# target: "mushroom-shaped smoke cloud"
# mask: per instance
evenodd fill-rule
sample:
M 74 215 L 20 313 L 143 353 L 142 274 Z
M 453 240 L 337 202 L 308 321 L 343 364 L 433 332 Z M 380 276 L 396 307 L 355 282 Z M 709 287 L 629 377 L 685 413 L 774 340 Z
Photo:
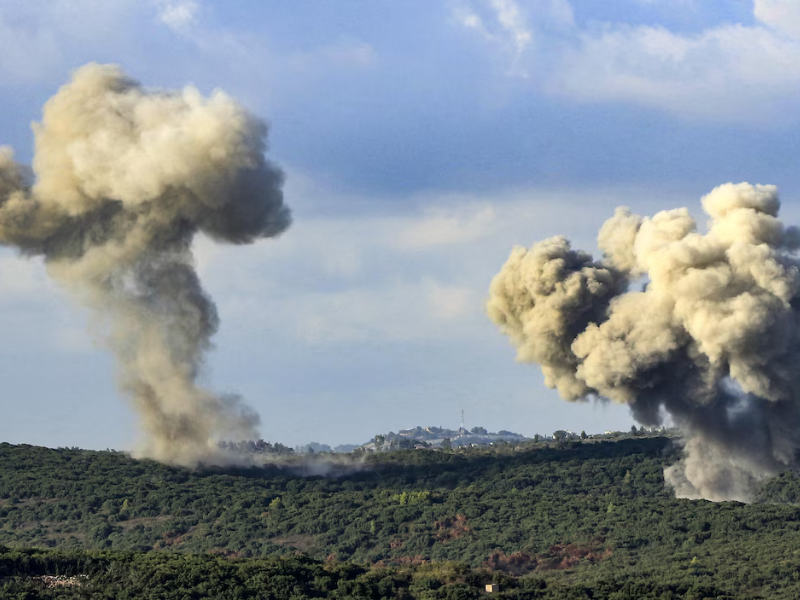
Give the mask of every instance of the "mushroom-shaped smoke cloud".
M 710 220 L 708 232 L 702 235 L 686 209 L 663 211 L 650 218 L 638 217 L 621 207 L 601 229 L 598 240 L 604 258 L 596 263 L 588 254 L 573 250 L 565 237 L 554 237 L 528 249 L 516 248 L 491 285 L 487 313 L 517 348 L 519 360 L 541 364 L 548 385 L 569 401 L 599 396 L 629 405 L 636 420 L 645 425 L 659 425 L 666 412 L 688 436 L 684 461 L 667 469 L 664 475 L 679 497 L 748 501 L 759 481 L 795 464 L 800 438 L 800 264 L 793 254 L 798 245 L 798 231 L 778 220 L 779 200 L 776 187 L 743 183 L 720 185 L 701 200 Z M 628 291 L 629 282 L 645 278 L 644 291 Z
M 49 274 L 84 301 L 104 323 L 108 343 L 120 363 L 120 385 L 140 416 L 145 434 L 140 454 L 165 461 L 189 465 L 218 458 L 217 437 L 252 436 L 259 417 L 234 397 L 217 395 L 196 385 L 218 319 L 215 306 L 203 290 L 193 264 L 191 242 L 199 231 L 218 241 L 240 244 L 278 235 L 290 225 L 290 214 L 283 202 L 281 172 L 265 160 L 267 125 L 221 91 L 205 98 L 192 87 L 177 93 L 147 91 L 115 66 L 90 64 L 76 71 L 72 80 L 45 104 L 42 122 L 35 125 L 35 154 L 32 171 L 14 162 L 10 148 L 0 146 L 0 244 L 15 247 L 25 254 L 43 256 Z

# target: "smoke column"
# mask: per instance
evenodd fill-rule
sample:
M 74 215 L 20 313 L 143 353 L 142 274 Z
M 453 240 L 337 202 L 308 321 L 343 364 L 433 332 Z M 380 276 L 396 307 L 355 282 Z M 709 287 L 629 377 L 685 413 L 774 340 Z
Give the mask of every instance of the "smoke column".
M 651 218 L 636 216 L 623 207 L 601 227 L 598 240 L 602 261 L 572 249 L 568 240 L 559 236 L 537 243 L 529 250 L 517 247 L 491 284 L 487 315 L 516 345 L 518 360 L 540 364 L 547 384 L 569 401 L 600 397 L 629 406 L 635 419 L 646 426 L 659 425 L 667 413 L 686 435 L 685 458 L 664 472 L 678 497 L 749 501 L 759 481 L 795 465 L 800 438 L 800 266 L 794 255 L 799 239 L 797 228 L 784 226 L 778 218 L 780 204 L 776 187 L 743 183 L 721 185 L 701 200 L 710 221 L 703 235 L 685 208 L 660 212 Z M 645 282 L 642 291 L 629 291 L 629 284 Z
M 138 412 L 145 435 L 138 454 L 173 463 L 188 465 L 219 458 L 218 437 L 254 437 L 258 416 L 233 396 L 217 395 L 196 383 L 218 322 L 215 306 L 200 284 L 191 253 L 192 238 L 200 231 L 217 241 L 240 244 L 279 235 L 290 225 L 290 214 L 283 202 L 281 172 L 265 160 L 267 125 L 220 91 L 207 98 L 191 87 L 175 93 L 148 91 L 115 66 L 91 64 L 80 68 L 45 106 L 41 123 L 34 124 L 35 152 L 32 170 L 17 164 L 9 147 L 0 147 L 0 244 L 18 248 L 25 255 L 43 257 L 48 273 L 87 305 L 102 323 L 106 341 L 118 360 L 120 387 Z

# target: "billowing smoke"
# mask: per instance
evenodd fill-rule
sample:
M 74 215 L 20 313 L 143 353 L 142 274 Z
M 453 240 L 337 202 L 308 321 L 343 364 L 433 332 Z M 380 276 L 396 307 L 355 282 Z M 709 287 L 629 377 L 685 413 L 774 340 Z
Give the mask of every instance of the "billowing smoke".
M 707 234 L 700 233 L 686 209 L 663 211 L 650 218 L 638 217 L 622 207 L 603 225 L 598 238 L 602 261 L 573 249 L 564 237 L 553 237 L 528 249 L 516 248 L 491 285 L 487 313 L 516 346 L 519 360 L 541 364 L 547 383 L 568 400 L 601 397 L 629 405 L 636 420 L 646 426 L 660 425 L 666 414 L 686 433 L 685 460 L 667 469 L 664 475 L 679 497 L 748 501 L 759 481 L 795 464 L 800 440 L 800 263 L 794 256 L 799 237 L 797 229 L 784 226 L 778 218 L 780 204 L 776 187 L 742 183 L 721 185 L 701 200 L 710 218 Z
M 35 152 L 32 171 L 14 162 L 10 148 L 0 146 L 0 244 L 18 248 L 24 254 L 43 257 L 49 274 L 75 294 L 101 320 L 108 345 L 118 359 L 120 385 L 141 418 L 144 435 L 139 454 L 169 462 L 191 465 L 218 457 L 217 438 L 255 437 L 258 416 L 232 396 L 216 394 L 197 385 L 206 354 L 219 323 L 215 306 L 200 284 L 191 253 L 192 238 L 200 231 L 216 241 L 243 244 L 278 235 L 290 225 L 290 214 L 283 202 L 281 172 L 264 159 L 267 125 L 221 91 L 204 98 L 194 87 L 176 93 L 148 91 L 115 66 L 90 64 L 76 71 L 71 81 L 46 103 L 41 124 L 34 124 Z

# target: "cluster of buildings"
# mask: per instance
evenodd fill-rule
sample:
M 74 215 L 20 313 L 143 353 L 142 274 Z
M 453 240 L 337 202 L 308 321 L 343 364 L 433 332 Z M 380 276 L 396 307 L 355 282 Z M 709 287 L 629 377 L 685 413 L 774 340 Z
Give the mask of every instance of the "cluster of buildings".
M 551 435 L 536 435 L 531 438 L 506 430 L 491 433 L 482 427 L 465 428 L 463 425 L 456 430 L 439 427 L 414 427 L 377 435 L 369 441 L 360 445 L 345 445 L 332 448 L 328 445 L 313 443 L 296 449 L 301 454 L 325 452 L 380 452 L 407 449 L 419 449 L 434 450 L 491 445 L 498 443 L 554 441 L 570 441 L 608 439 L 615 439 L 633 435 L 664 434 L 670 432 L 664 427 L 641 428 L 632 427 L 630 432 L 606 431 L 602 434 L 587 434 L 583 432 L 577 433 L 570 430 L 557 430 Z

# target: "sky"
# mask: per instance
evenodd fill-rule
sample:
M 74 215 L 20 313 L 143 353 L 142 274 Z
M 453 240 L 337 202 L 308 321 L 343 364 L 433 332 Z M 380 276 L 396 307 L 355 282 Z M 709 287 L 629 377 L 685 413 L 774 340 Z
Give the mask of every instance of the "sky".
M 222 323 L 202 381 L 214 390 L 239 393 L 261 415 L 262 438 L 291 445 L 363 443 L 376 434 L 419 425 L 458 428 L 463 409 L 467 425 L 531 435 L 562 429 L 592 432 L 631 428 L 629 410 L 600 401 L 568 404 L 546 387 L 536 366 L 516 363 L 514 349 L 484 315 L 489 283 L 514 247 L 564 233 L 576 246 L 596 253 L 596 232 L 619 204 L 644 214 L 685 205 L 703 221 L 699 199 L 719 183 L 746 181 L 780 186 L 786 222 L 799 223 L 800 172 L 796 167 L 800 122 L 800 4 L 793 0 L 622 0 L 610 4 L 586 0 L 295 0 L 291 2 L 229 0 L 0 0 L 0 145 L 13 146 L 17 160 L 30 163 L 33 152 L 32 122 L 39 121 L 43 104 L 86 62 L 115 63 L 150 89 L 179 89 L 191 84 L 205 94 L 221 88 L 270 123 L 268 158 L 286 172 L 285 198 L 294 215 L 294 225 L 280 237 L 235 249 L 198 238 L 194 250 L 203 284 L 217 303 Z M 137 419 L 115 387 L 115 367 L 86 311 L 46 276 L 42 263 L 0 248 L 0 441 L 51 446 L 130 449 L 137 439 Z

